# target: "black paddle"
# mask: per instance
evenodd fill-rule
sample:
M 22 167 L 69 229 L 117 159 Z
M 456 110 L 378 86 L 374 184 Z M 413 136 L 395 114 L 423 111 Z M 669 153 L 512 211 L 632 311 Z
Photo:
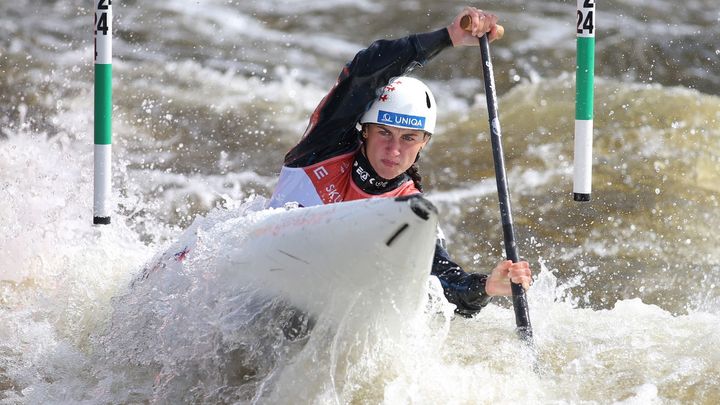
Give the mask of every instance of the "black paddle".
M 496 179 L 506 254 L 507 258 L 515 263 L 519 261 L 519 256 L 515 239 L 510 200 L 501 139 L 502 137 L 497 108 L 497 98 L 488 38 L 486 33 L 479 39 L 483 65 L 483 72 L 491 135 L 491 140 Z M 532 346 L 532 328 L 530 323 L 528 306 L 524 288 L 519 284 L 511 282 L 512 298 L 516 321 L 517 331 L 522 340 Z M 470 17 L 466 15 L 461 19 L 461 27 L 468 31 L 471 24 Z

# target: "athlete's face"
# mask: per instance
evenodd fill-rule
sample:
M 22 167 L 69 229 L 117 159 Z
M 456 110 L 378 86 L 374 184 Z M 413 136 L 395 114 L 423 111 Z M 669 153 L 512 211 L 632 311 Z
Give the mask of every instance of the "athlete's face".
M 419 151 L 427 144 L 429 137 L 424 131 L 400 128 L 378 124 L 366 124 L 365 129 L 365 139 L 367 157 L 371 165 L 380 176 L 386 179 L 393 179 L 409 169 L 414 162 Z

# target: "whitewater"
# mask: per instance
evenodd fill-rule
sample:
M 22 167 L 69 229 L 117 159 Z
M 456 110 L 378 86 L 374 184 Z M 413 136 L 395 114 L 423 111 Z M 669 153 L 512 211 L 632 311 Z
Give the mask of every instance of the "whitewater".
M 282 296 L 269 296 L 259 286 L 234 276 L 243 270 L 224 249 L 245 241 L 252 224 L 272 214 L 262 209 L 273 188 L 284 154 L 299 138 L 314 107 L 332 85 L 342 65 L 370 41 L 440 28 L 463 6 L 454 2 L 199 1 L 115 2 L 114 118 L 112 224 L 92 226 L 92 6 L 78 1 L 43 4 L 22 0 L 0 3 L 0 404 L 268 403 L 369 404 L 598 403 L 637 404 L 716 403 L 720 401 L 720 260 L 716 257 L 720 222 L 720 97 L 717 7 L 711 0 L 678 4 L 668 0 L 598 4 L 593 201 L 581 204 L 572 201 L 572 143 L 574 104 L 574 2 L 486 2 L 482 7 L 499 13 L 507 37 L 492 45 L 510 186 L 521 255 L 530 262 L 536 277 L 528 295 L 536 349 L 523 346 L 514 333 L 514 314 L 507 299 L 498 299 L 471 320 L 455 316 L 435 279 L 424 281 L 428 302 L 404 319 L 373 317 L 344 301 L 322 312 L 308 334 L 291 340 L 282 331 L 296 311 Z M 440 105 L 438 131 L 421 163 L 428 199 L 437 205 L 450 252 L 468 271 L 488 271 L 503 254 L 484 99 L 476 49 L 448 50 L 416 74 L 431 86 Z M 142 270 L 167 253 L 176 253 L 194 228 L 210 248 L 189 257 L 183 268 L 137 283 Z

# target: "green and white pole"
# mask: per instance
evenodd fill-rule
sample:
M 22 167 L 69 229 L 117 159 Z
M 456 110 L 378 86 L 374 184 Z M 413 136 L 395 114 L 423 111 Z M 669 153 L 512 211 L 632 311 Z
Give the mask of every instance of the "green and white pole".
M 574 151 L 574 174 L 573 195 L 574 201 L 589 201 L 591 193 L 592 163 L 593 118 L 594 78 L 595 29 L 595 0 L 577 0 L 577 44 L 576 53 L 577 57 L 576 74 L 576 105 Z
M 92 0 L 95 4 L 94 45 L 95 76 L 94 83 L 95 94 L 94 101 L 94 201 L 93 224 L 110 224 L 110 213 L 109 202 L 111 195 L 111 146 L 112 124 L 112 15 L 111 0 Z

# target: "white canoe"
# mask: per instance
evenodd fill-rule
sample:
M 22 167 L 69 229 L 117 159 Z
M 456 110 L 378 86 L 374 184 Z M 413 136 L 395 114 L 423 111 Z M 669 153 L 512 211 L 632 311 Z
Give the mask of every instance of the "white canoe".
M 380 198 L 293 209 L 276 209 L 250 213 L 243 218 L 232 217 L 213 220 L 196 221 L 172 247 L 149 263 L 132 285 L 151 283 L 161 289 L 172 280 L 172 273 L 203 271 L 214 268 L 222 285 L 229 289 L 238 289 L 251 284 L 270 294 L 280 295 L 293 305 L 311 313 L 326 314 L 334 308 L 341 316 L 352 308 L 354 313 L 385 313 L 408 314 L 422 307 L 427 299 L 427 281 L 430 273 L 436 238 L 437 211 L 430 202 L 419 196 L 395 198 Z

